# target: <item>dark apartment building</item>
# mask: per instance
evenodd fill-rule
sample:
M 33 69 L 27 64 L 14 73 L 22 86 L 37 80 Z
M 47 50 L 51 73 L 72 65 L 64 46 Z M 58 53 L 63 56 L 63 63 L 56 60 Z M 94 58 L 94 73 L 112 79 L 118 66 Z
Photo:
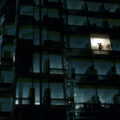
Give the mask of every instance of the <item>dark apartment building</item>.
M 120 119 L 120 1 L 118 0 L 0 0 L 0 120 L 31 120 L 35 119 L 44 120 L 115 120 Z

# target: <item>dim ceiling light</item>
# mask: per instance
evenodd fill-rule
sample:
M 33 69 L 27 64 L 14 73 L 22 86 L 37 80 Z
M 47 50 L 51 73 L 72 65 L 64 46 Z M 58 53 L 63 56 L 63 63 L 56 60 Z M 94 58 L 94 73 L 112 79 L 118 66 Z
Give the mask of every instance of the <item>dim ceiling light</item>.
M 104 39 L 98 38 L 92 38 L 92 45 L 94 46 L 98 46 L 98 43 L 100 43 L 104 44 Z

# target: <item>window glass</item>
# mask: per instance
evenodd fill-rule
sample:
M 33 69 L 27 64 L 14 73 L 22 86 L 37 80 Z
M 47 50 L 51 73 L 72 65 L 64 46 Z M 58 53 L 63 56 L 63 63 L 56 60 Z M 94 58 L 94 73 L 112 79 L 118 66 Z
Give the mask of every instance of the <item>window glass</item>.
M 48 9 L 48 17 L 54 17 L 58 18 L 59 16 L 59 10 L 55 9 Z
M 108 19 L 108 23 L 110 28 L 116 27 L 120 27 L 120 20 L 118 19 Z
M 120 39 L 116 39 L 112 38 L 111 41 L 112 46 L 112 50 L 116 51 L 120 51 Z
M 100 19 L 96 18 L 88 18 L 90 26 L 97 27 L 103 27 L 104 25 L 105 19 L 98 18 Z
M 74 95 L 75 103 L 82 103 L 87 102 L 88 103 L 92 103 L 95 101 L 92 101 L 92 97 L 95 96 L 95 92 L 96 92 L 94 88 L 89 88 L 88 86 L 88 88 L 84 86 L 85 87 L 77 85 L 76 85 L 74 89 Z
M 69 25 L 73 25 L 86 26 L 87 25 L 87 21 L 86 17 L 80 16 L 70 16 L 72 15 L 68 16 L 68 23 Z
M 21 6 L 20 13 L 22 15 L 28 15 L 32 16 L 33 14 L 33 7 L 31 6 Z
M 67 8 L 69 9 L 80 10 L 85 9 L 85 5 L 83 0 L 67 0 Z
M 82 48 L 89 49 L 90 47 L 89 36 L 86 35 L 86 36 L 78 34 L 72 34 L 74 35 L 71 34 L 69 38 L 70 40 L 70 47 L 73 48 Z
M 35 73 L 39 73 L 40 71 L 40 57 L 39 53 L 34 53 L 33 56 L 33 72 Z
M 116 11 L 119 7 L 119 5 L 118 4 L 108 3 L 104 3 L 104 7 L 106 11 L 108 11 L 112 13 Z
M 85 74 L 87 70 L 92 64 L 93 63 L 89 60 L 85 59 L 73 59 L 72 62 L 72 68 L 76 69 L 75 70 L 75 73 L 78 74 Z
M 111 75 L 109 74 L 111 70 L 112 72 L 112 69 L 114 65 L 113 61 L 111 60 L 112 61 L 108 60 L 101 60 L 95 59 L 94 62 L 95 69 L 97 70 L 99 76 L 100 75 Z
M 99 88 L 98 91 L 98 95 L 101 102 L 102 103 L 106 103 L 110 104 L 115 102 L 113 100 L 115 96 L 118 92 L 118 90 L 116 89 L 112 89 L 108 88 L 110 89 L 101 88 L 103 89 Z
M 90 34 L 91 48 L 97 50 L 111 50 L 112 49 L 111 46 L 110 40 L 108 35 L 104 35 L 94 34 Z
M 33 26 L 29 26 L 23 25 L 24 26 L 20 26 L 19 31 L 20 31 L 19 34 L 19 38 L 22 39 L 33 39 Z
M 51 100 L 52 104 L 57 105 L 65 104 L 64 103 L 64 101 L 60 101 L 64 98 L 64 96 L 63 92 L 64 94 L 63 89 L 63 84 L 61 83 L 50 83 L 51 96 Z
M 102 3 L 94 2 L 86 2 L 88 9 L 88 11 L 100 11 L 100 10 Z

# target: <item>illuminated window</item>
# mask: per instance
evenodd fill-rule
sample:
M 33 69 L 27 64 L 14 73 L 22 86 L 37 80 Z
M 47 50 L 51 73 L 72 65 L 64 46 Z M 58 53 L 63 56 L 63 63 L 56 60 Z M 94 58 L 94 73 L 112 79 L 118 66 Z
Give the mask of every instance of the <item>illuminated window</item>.
M 101 51 L 102 50 L 107 50 L 107 51 L 111 50 L 111 45 L 110 40 L 108 35 L 104 35 L 94 34 L 90 34 L 91 47 L 92 49 Z

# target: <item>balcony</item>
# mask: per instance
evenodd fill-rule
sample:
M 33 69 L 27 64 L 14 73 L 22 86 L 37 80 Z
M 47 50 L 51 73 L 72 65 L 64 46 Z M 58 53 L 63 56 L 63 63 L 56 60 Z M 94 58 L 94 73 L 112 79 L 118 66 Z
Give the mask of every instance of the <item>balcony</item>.
M 113 120 L 114 119 L 118 119 L 119 117 L 119 113 L 120 107 L 119 103 L 118 105 L 112 104 L 100 103 L 102 104 L 97 104 L 93 103 L 95 104 L 87 103 L 80 103 L 76 105 L 82 106 L 84 107 L 81 107 L 77 110 L 75 110 L 75 119 L 78 120 L 84 120 L 82 119 L 86 120 L 90 119 L 91 120 L 95 119 L 94 120 L 109 119 Z M 71 111 L 70 114 L 73 114 Z
M 24 71 L 26 72 L 22 71 L 25 67 L 21 68 L 21 71 L 17 71 L 16 76 L 17 74 L 17 77 L 23 78 L 21 77 L 26 78 L 31 78 L 32 77 L 36 79 L 42 78 L 42 81 L 45 82 L 59 82 L 57 83 L 61 82 L 64 82 L 65 75 L 64 74 L 64 69 L 60 68 L 50 68 L 50 69 L 49 73 L 44 73 L 46 72 L 42 73 L 36 73 L 28 72 Z M 26 79 L 27 81 L 28 83 L 28 81 L 31 82 L 30 80 Z M 26 81 L 24 80 L 23 80 L 24 82 Z M 22 79 L 21 80 L 22 82 Z
M 112 30 L 107 26 L 109 25 L 105 22 L 104 21 L 102 26 L 98 26 L 95 24 L 93 24 L 89 25 L 91 24 L 84 25 L 80 26 L 82 25 L 66 25 L 65 24 L 64 29 L 65 27 L 64 32 L 69 33 L 78 33 L 85 34 L 89 34 L 89 32 L 98 33 L 107 34 Z M 114 31 L 116 30 L 115 28 Z
M 110 3 L 118 3 L 120 1 L 118 0 L 100 0 L 102 1 L 94 0 L 85 0 L 88 1 L 93 2 L 97 2 Z
M 120 38 L 119 35 L 120 31 L 120 27 L 118 26 L 117 26 L 110 28 L 107 22 L 103 22 L 103 26 L 101 26 L 101 27 L 94 24 L 92 25 L 83 26 L 73 25 L 65 25 L 64 28 L 64 32 L 67 33 L 77 33 L 86 34 L 93 33 L 106 34 L 110 34 L 110 36 L 112 36 L 114 38 Z
M 84 74 L 77 74 L 73 75 L 76 77 L 73 78 L 73 82 L 76 83 L 79 85 L 101 85 L 114 86 L 119 87 L 120 83 L 120 76 L 118 75 L 98 75 Z M 68 81 L 66 78 L 66 82 L 72 82 L 69 78 Z
M 84 33 L 82 34 L 88 34 L 89 33 L 88 29 L 89 31 L 89 27 L 88 26 L 84 26 L 70 25 L 65 25 L 64 28 L 64 32 L 67 33 L 82 33 L 80 34 Z
M 105 59 L 109 59 L 113 58 L 120 59 L 120 56 L 117 55 L 120 54 L 120 51 L 105 50 L 96 50 L 88 49 L 74 48 L 65 48 L 64 50 L 64 54 L 66 57 L 75 58 L 82 58 L 80 57 L 87 58 L 93 58 L 93 56 L 100 59 L 104 58 Z
M 70 48 L 67 48 L 69 49 L 65 48 L 64 51 L 64 55 L 72 58 L 73 57 L 92 57 L 92 51 L 88 49 L 81 49 L 77 48 L 79 49 L 75 48 L 74 49 Z

